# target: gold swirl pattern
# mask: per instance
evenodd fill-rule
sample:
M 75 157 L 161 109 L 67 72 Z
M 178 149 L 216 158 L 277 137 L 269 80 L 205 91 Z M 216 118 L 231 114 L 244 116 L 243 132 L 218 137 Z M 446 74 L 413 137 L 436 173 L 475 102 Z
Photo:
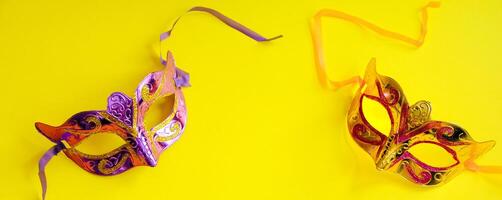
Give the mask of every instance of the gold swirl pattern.
M 418 102 L 411 106 L 410 106 L 409 110 L 409 114 L 407 120 L 407 124 L 409 129 L 412 129 L 420 126 L 426 122 L 430 120 L 430 116 L 432 108 L 429 102 L 425 101 L 418 101 Z
M 125 163 L 129 157 L 129 154 L 125 153 L 124 155 L 123 153 L 119 161 L 115 165 L 111 167 L 107 167 L 111 162 L 111 161 L 107 159 L 103 159 L 99 161 L 98 166 L 98 170 L 104 174 L 107 175 L 112 173 L 116 171 L 125 164 Z
M 94 127 L 91 129 L 88 130 L 100 130 L 102 126 L 101 121 L 97 116 L 93 115 L 90 115 L 85 117 L 86 126 L 91 126 L 89 125 L 94 124 Z M 85 127 L 88 128 L 90 127 Z
M 147 84 L 143 85 L 143 86 L 141 90 L 141 94 L 142 98 L 146 101 L 151 101 L 153 95 L 150 95 L 150 90 L 148 84 Z
M 177 121 L 173 121 L 166 127 L 158 131 L 157 134 L 156 140 L 160 142 L 166 142 L 173 139 L 177 137 L 181 134 L 182 130 L 181 123 Z
M 158 98 L 161 92 L 160 92 L 163 88 L 164 83 L 165 85 L 165 76 L 163 75 L 159 83 L 158 82 L 158 86 L 154 93 L 155 94 L 150 94 L 151 91 L 150 90 L 149 83 L 145 84 L 141 89 L 141 94 L 143 99 L 147 102 L 149 102 L 153 100 L 154 99 Z M 154 79 L 154 75 L 153 73 L 151 78 Z

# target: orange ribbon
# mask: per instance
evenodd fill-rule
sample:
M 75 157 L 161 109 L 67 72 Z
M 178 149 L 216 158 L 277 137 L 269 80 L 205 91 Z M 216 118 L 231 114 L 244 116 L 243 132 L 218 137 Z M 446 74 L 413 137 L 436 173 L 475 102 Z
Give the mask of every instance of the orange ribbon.
M 428 19 L 427 8 L 436 8 L 440 6 L 440 2 L 430 2 L 421 9 L 422 17 L 420 34 L 417 40 L 399 33 L 387 30 L 363 19 L 340 11 L 328 9 L 322 9 L 316 13 L 311 21 L 310 27 L 314 46 L 314 52 L 315 62 L 319 79 L 322 85 L 330 89 L 336 90 L 344 86 L 362 82 L 361 77 L 355 76 L 345 80 L 338 81 L 330 80 L 326 72 L 326 67 L 324 57 L 324 53 L 322 45 L 321 27 L 321 19 L 324 17 L 328 17 L 337 18 L 363 26 L 383 36 L 401 41 L 412 45 L 418 48 L 423 44 L 427 30 L 427 23 Z

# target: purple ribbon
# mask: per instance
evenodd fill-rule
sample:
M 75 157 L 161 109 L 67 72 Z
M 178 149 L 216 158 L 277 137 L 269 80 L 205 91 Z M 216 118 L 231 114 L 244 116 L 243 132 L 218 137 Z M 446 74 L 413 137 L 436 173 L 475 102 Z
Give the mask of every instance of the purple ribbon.
M 235 29 L 253 39 L 256 41 L 261 42 L 274 40 L 282 37 L 284 36 L 280 35 L 270 38 L 266 38 L 248 28 L 241 24 L 229 18 L 217 11 L 213 9 L 204 7 L 194 7 L 187 11 L 188 12 L 196 11 L 205 12 L 211 14 L 227 25 Z M 183 15 L 179 17 L 178 17 L 170 29 L 166 32 L 162 33 L 160 36 L 160 41 L 162 41 L 166 39 L 171 36 L 171 33 L 179 20 Z M 163 58 L 162 53 L 162 49 L 161 52 L 160 58 L 161 62 L 165 66 L 166 62 Z
M 45 172 L 45 168 L 48 163 L 52 157 L 56 155 L 61 151 L 66 148 L 64 144 L 62 142 L 58 142 L 55 146 L 51 147 L 41 158 L 39 161 L 39 176 L 42 188 L 42 199 L 45 199 L 45 197 L 47 189 L 47 182 Z
M 189 78 L 190 78 L 188 73 L 178 68 L 175 68 L 176 72 L 175 79 L 174 79 L 176 87 L 189 87 L 190 85 Z

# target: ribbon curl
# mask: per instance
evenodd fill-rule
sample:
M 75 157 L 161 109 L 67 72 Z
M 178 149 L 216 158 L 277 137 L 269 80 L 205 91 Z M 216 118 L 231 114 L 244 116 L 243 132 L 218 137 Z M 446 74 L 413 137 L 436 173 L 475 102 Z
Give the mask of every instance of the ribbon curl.
M 275 36 L 270 38 L 266 38 L 257 33 L 241 24 L 229 18 L 217 11 L 213 9 L 205 7 L 193 7 L 186 12 L 185 15 L 191 12 L 197 11 L 201 12 L 205 12 L 210 14 L 217 18 L 224 23 L 234 29 L 242 33 L 256 41 L 261 42 L 269 41 L 277 39 L 283 37 L 282 35 Z M 177 23 L 184 15 L 177 18 L 170 29 L 160 35 L 160 42 L 164 41 L 170 37 Z M 160 45 L 160 62 L 165 66 L 166 62 L 162 55 L 162 45 Z
M 382 28 L 364 19 L 336 10 L 328 9 L 323 9 L 317 12 L 312 19 L 310 25 L 311 34 L 314 47 L 314 51 L 315 63 L 319 79 L 323 87 L 326 87 L 333 90 L 336 90 L 342 87 L 358 83 L 362 85 L 362 78 L 359 76 L 354 76 L 348 79 L 339 81 L 329 80 L 326 70 L 326 66 L 324 56 L 324 52 L 322 44 L 322 30 L 321 19 L 324 17 L 329 17 L 344 20 L 365 27 L 382 36 L 401 41 L 409 44 L 418 48 L 424 43 L 424 40 L 427 33 L 428 14 L 427 12 L 428 8 L 436 8 L 440 6 L 440 2 L 430 2 L 420 10 L 422 16 L 420 34 L 416 40 L 408 36 Z

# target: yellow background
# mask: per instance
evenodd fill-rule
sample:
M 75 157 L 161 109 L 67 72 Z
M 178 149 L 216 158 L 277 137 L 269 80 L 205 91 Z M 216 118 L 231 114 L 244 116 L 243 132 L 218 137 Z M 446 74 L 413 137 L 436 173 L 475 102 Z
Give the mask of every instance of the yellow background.
M 264 44 L 258 43 L 227 27 L 208 14 L 193 13 L 183 17 L 166 47 L 173 51 L 179 67 L 191 73 L 192 87 L 185 90 L 189 122 L 182 138 L 163 154 L 157 167 L 138 167 L 120 175 L 109 177 L 94 176 L 84 171 L 63 155 L 55 156 L 48 166 L 48 199 L 316 199 L 474 199 L 502 199 L 502 176 L 464 172 L 445 185 L 438 187 L 419 187 L 396 175 L 377 171 L 370 157 L 350 139 L 344 119 L 354 89 L 349 87 L 336 92 L 321 89 L 315 72 L 308 20 L 320 8 L 338 9 L 366 19 L 389 29 L 413 36 L 419 33 L 418 9 L 427 1 L 396 1 L 312 0 L 286 1 L 255 0 L 251 1 L 104 1 L 90 0 L 68 1 L 34 1 L 0 0 L 0 68 L 2 91 L 1 133 L 0 199 L 40 199 L 41 190 L 38 179 L 38 159 L 52 144 L 34 129 L 35 120 L 58 126 L 76 112 L 106 108 L 106 97 L 115 90 L 131 94 L 139 82 L 147 73 L 161 69 L 158 59 L 158 35 L 169 27 L 175 18 L 193 6 L 199 5 L 214 8 L 266 36 L 285 35 L 282 39 Z M 501 58 L 502 44 L 502 2 L 496 0 L 442 1 L 442 8 L 430 10 L 429 33 L 423 48 L 415 49 L 405 44 L 380 37 L 355 25 L 337 20 L 324 20 L 324 36 L 330 72 L 335 79 L 362 73 L 370 57 L 376 57 L 379 72 L 393 77 L 401 84 L 410 102 L 425 99 L 431 101 L 433 106 L 432 118 L 461 124 L 478 141 L 491 140 L 502 142 L 501 114 L 502 110 Z M 483 164 L 502 164 L 502 146 L 497 146 L 479 161 Z

